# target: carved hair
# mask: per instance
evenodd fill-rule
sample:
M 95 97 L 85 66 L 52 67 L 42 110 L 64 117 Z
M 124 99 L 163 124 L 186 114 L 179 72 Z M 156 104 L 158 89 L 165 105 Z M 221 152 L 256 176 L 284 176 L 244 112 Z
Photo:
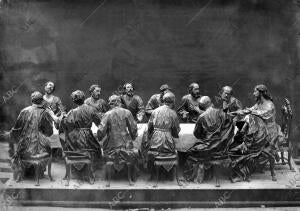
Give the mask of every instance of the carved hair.
M 259 91 L 265 99 L 273 101 L 272 97 L 268 91 L 267 87 L 265 85 L 262 84 L 258 85 L 254 88 Z
M 90 86 L 89 90 L 90 94 L 97 88 L 100 88 L 101 89 L 99 85 L 95 84 L 94 84 Z
M 192 93 L 193 88 L 197 85 L 198 86 L 199 86 L 198 83 L 192 82 L 194 83 L 191 83 L 188 87 L 188 92 L 191 93 Z
M 56 91 L 55 90 L 55 84 L 51 81 L 49 81 L 45 83 L 45 87 L 50 83 L 54 84 L 53 85 L 53 91 L 52 92 Z
M 77 91 L 72 92 L 71 97 L 73 102 L 78 105 L 82 105 L 83 104 L 85 99 L 85 95 L 83 91 L 79 90 L 75 90 Z

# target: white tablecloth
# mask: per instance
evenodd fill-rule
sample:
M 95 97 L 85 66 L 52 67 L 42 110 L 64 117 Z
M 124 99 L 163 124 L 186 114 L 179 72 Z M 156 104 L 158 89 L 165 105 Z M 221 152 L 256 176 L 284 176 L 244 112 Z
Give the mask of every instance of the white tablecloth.
M 179 138 L 176 138 L 175 141 L 176 147 L 178 151 L 185 151 L 194 145 L 197 140 L 193 135 L 193 131 L 195 126 L 195 124 L 180 124 L 180 126 L 181 130 L 179 134 Z M 142 138 L 144 131 L 147 130 L 147 124 L 145 123 L 143 124 L 138 124 L 138 136 L 134 142 L 134 146 L 138 148 L 139 149 L 141 148 Z M 59 148 L 60 146 L 58 131 L 54 128 L 54 133 L 51 138 L 51 144 L 53 148 Z M 97 127 L 93 122 L 91 129 L 95 135 L 97 132 Z

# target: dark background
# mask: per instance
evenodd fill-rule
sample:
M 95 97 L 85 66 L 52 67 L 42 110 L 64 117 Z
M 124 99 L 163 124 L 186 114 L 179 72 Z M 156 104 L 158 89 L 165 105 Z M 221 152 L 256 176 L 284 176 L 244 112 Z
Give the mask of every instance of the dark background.
M 97 83 L 101 85 L 105 99 L 124 82 L 130 81 L 134 83 L 137 92 L 146 103 L 152 94 L 157 93 L 161 84 L 167 83 L 172 87 L 178 101 L 187 91 L 188 84 L 194 81 L 200 83 L 201 95 L 209 95 L 214 99 L 223 85 L 233 85 L 234 94 L 246 107 L 255 104 L 252 94 L 254 85 L 262 83 L 267 85 L 274 99 L 278 114 L 278 120 L 280 124 L 280 109 L 284 96 L 291 99 L 295 115 L 292 134 L 294 142 L 299 138 L 298 125 L 300 76 L 298 72 L 297 35 L 298 20 L 297 5 L 290 0 L 245 0 L 241 1 L 201 0 L 99 0 L 50 0 L 38 1 L 26 0 L 12 1 L 0 8 L 0 62 L 1 66 L 0 87 L 2 105 L 0 107 L 1 129 L 10 129 L 21 109 L 30 104 L 30 93 L 35 90 L 43 91 L 44 83 L 51 79 L 56 85 L 55 94 L 59 96 L 69 110 L 73 106 L 69 96 L 73 90 L 80 89 L 86 92 L 91 84 Z

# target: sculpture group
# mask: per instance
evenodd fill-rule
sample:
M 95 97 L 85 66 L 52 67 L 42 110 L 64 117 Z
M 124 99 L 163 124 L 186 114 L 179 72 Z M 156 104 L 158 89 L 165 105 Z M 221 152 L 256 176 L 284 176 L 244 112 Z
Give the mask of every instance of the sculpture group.
M 268 163 L 273 181 L 277 180 L 274 169 L 275 161 L 279 161 L 279 153 L 281 152 L 282 163 L 285 163 L 283 155 L 284 150 L 288 151 L 288 163 L 291 169 L 291 145 L 288 140 L 292 115 L 290 103 L 286 98 L 282 107 L 282 123 L 280 127 L 276 122 L 275 106 L 266 85 L 256 85 L 253 91 L 255 102 L 254 106 L 244 108 L 239 100 L 234 97 L 232 88 L 228 86 L 223 87 L 220 94 L 222 100 L 220 105 L 214 105 L 210 97 L 200 95 L 199 85 L 195 83 L 190 84 L 188 88 L 189 93 L 183 97 L 179 107 L 175 109 L 175 96 L 169 86 L 165 84 L 160 87 L 160 93 L 152 95 L 145 107 L 141 97 L 135 94 L 133 84 L 129 83 L 124 84 L 123 89 L 116 92 L 110 96 L 107 103 L 101 98 L 101 89 L 99 85 L 92 85 L 89 90 L 91 95 L 87 100 L 83 91 L 79 90 L 72 92 L 71 97 L 76 107 L 67 112 L 62 104 L 60 98 L 54 95 L 55 86 L 53 82 L 46 82 L 45 87 L 45 94 L 36 91 L 31 94 L 32 105 L 25 108 L 21 111 L 14 126 L 10 131 L 10 141 L 16 144 L 16 148 L 12 158 L 12 165 L 15 181 L 21 181 L 23 177 L 34 175 L 37 186 L 40 178 L 48 166 L 48 177 L 52 180 L 51 171 L 52 151 L 49 138 L 53 133 L 53 126 L 57 129 L 61 135 L 60 140 L 66 167 L 66 173 L 65 178 L 68 186 L 72 171 L 93 184 L 96 179 L 95 172 L 99 163 L 104 163 L 107 182 L 109 187 L 112 174 L 127 169 L 129 184 L 133 185 L 141 170 L 147 171 L 157 186 L 160 172 L 167 174 L 172 170 L 176 178 L 178 185 L 182 185 L 178 176 L 178 170 L 182 167 L 184 179 L 188 181 L 201 183 L 205 180 L 215 176 L 216 180 L 216 186 L 220 186 L 219 180 L 220 168 L 224 166 L 230 169 L 230 178 L 232 182 L 249 181 L 252 174 L 256 171 L 261 171 Z M 179 138 L 180 123 L 195 123 L 193 135 L 197 138 L 196 144 L 182 153 L 176 149 L 175 138 Z M 133 144 L 138 135 L 138 123 L 147 122 L 147 128 L 143 133 L 141 148 L 135 148 Z M 91 129 L 93 122 L 97 127 L 97 134 L 93 133 Z

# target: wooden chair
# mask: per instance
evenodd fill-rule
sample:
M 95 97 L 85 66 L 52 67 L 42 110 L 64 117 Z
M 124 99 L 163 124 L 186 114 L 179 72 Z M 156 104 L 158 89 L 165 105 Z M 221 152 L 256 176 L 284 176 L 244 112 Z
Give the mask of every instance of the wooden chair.
M 35 179 L 36 183 L 35 186 L 40 186 L 39 181 L 41 174 L 41 168 L 42 164 L 47 163 L 48 171 L 48 176 L 50 180 L 50 181 L 54 181 L 51 174 L 52 155 L 46 152 L 39 154 L 30 156 L 22 159 L 22 162 L 27 166 L 33 166 L 35 170 Z M 20 182 L 21 180 L 21 176 L 19 176 L 17 180 L 17 182 Z
M 65 175 L 64 180 L 67 180 L 66 186 L 69 186 L 69 184 L 71 177 L 71 173 L 72 165 L 77 165 L 75 164 L 82 165 L 86 165 L 87 167 L 87 175 L 89 179 L 89 183 L 92 184 L 94 184 L 95 180 L 95 176 L 93 172 L 92 161 L 93 160 L 90 155 L 89 157 L 86 152 L 89 152 L 91 155 L 94 151 L 93 150 L 85 149 L 84 148 L 81 152 L 75 151 L 68 151 L 65 143 L 63 139 L 63 138 L 60 137 L 60 140 L 63 152 L 63 156 L 65 161 L 66 171 Z
M 148 153 L 148 161 L 151 162 L 155 170 L 155 184 L 152 186 L 157 188 L 159 176 L 159 171 L 162 167 L 168 171 L 169 171 L 172 169 L 174 173 L 174 178 L 175 176 L 178 185 L 181 186 L 183 186 L 182 185 L 179 180 L 178 171 L 178 155 L 176 150 L 176 153 L 174 155 L 166 156 L 154 156 L 152 152 L 150 150 Z
M 215 178 L 215 185 L 216 187 L 220 187 L 220 179 L 221 171 L 222 167 L 226 167 L 230 166 L 230 160 L 228 155 L 223 155 L 225 156 L 220 157 L 217 159 L 209 159 L 211 160 L 203 159 L 203 160 L 192 157 L 194 156 L 189 156 L 187 159 L 194 163 L 193 166 L 193 176 L 191 177 L 194 177 L 193 181 L 195 181 L 198 183 L 203 183 L 204 179 L 204 174 L 205 176 L 208 172 L 206 171 L 209 171 L 211 177 L 209 178 Z M 209 169 L 205 170 L 205 166 L 211 166 Z
M 93 185 L 95 181 L 95 177 L 93 173 L 92 166 L 92 159 L 84 153 L 82 152 L 67 151 L 63 151 L 63 155 L 65 160 L 66 168 L 66 174 L 64 178 L 65 179 L 67 180 L 66 186 L 69 186 L 69 182 L 71 177 L 71 173 L 72 165 L 76 165 L 77 164 L 82 165 L 86 165 L 87 167 L 87 175 L 89 179 L 89 183 Z
M 112 157 L 108 156 L 104 156 L 106 169 L 105 172 L 107 180 L 107 182 L 106 187 L 110 187 L 112 172 L 113 167 L 115 170 L 120 171 L 124 169 L 124 167 L 127 167 L 127 175 L 129 183 L 130 186 L 134 185 L 134 183 L 133 181 L 137 180 L 136 179 L 134 175 L 135 174 L 134 170 L 134 166 L 135 164 L 133 163 L 122 161 L 118 163 L 115 163 L 115 161 Z M 115 168 L 115 164 L 121 166 L 119 169 Z
M 293 170 L 293 168 L 291 164 L 291 159 L 293 148 L 290 139 L 290 134 L 292 121 L 292 117 L 293 115 L 291 106 L 289 100 L 286 98 L 285 97 L 284 103 L 281 110 L 282 111 L 282 115 L 281 130 L 284 135 L 285 139 L 285 142 L 280 146 L 281 156 L 281 160 L 283 165 L 287 164 L 286 163 L 287 160 L 290 170 Z M 288 153 L 288 157 L 286 159 L 284 156 L 284 152 L 286 152 Z

